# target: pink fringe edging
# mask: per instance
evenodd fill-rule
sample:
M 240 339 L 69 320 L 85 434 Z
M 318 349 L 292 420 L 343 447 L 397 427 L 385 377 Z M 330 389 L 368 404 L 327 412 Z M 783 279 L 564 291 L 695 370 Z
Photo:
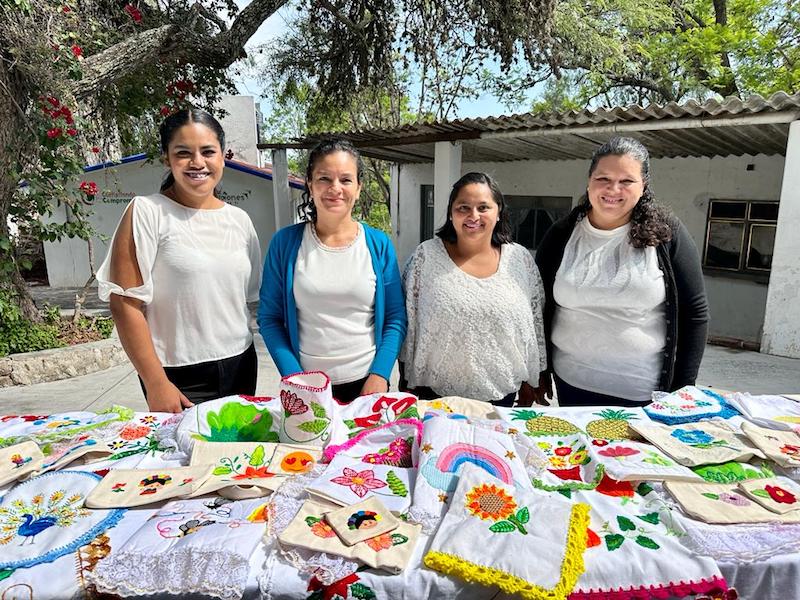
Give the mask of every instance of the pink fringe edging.
M 324 456 L 326 462 L 329 462 L 340 452 L 351 448 L 362 440 L 367 436 L 373 433 L 397 424 L 404 425 L 413 425 L 417 431 L 417 443 L 421 443 L 423 424 L 421 420 L 412 418 L 405 418 L 394 421 L 363 431 L 343 444 L 325 447 Z
M 725 592 L 728 588 L 727 583 L 724 578 L 714 577 L 709 580 L 704 579 L 697 582 L 671 582 L 665 585 L 651 586 L 644 586 L 637 588 L 622 589 L 603 591 L 573 592 L 568 596 L 568 600 L 638 600 L 665 599 L 674 596 L 679 598 L 695 594 L 714 592 Z

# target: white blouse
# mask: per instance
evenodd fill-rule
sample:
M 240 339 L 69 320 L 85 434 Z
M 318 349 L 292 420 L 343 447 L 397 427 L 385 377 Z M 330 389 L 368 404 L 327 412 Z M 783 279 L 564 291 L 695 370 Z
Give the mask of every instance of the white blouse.
M 444 396 L 453 395 L 487 401 L 498 400 L 518 390 L 523 380 L 537 386 L 540 372 L 547 367 L 542 315 L 543 288 L 539 272 L 530 253 L 517 243 L 503 244 L 497 272 L 487 278 L 477 278 L 461 270 L 450 258 L 441 239 L 437 237 L 419 245 L 405 267 L 403 277 L 408 318 L 408 329 L 400 360 L 405 362 L 406 376 L 410 387 L 427 386 Z
M 134 239 L 137 261 L 143 282 L 141 286 L 125 289 L 113 282 L 110 274 L 111 250 L 98 271 L 99 297 L 106 302 L 112 293 L 142 300 L 157 356 L 164 366 L 183 366 L 232 357 L 244 352 L 252 343 L 247 302 L 259 300 L 261 261 L 258 238 L 249 216 L 239 208 L 226 204 L 222 208 L 207 210 L 189 208 L 161 194 L 138 196 L 131 201 Z

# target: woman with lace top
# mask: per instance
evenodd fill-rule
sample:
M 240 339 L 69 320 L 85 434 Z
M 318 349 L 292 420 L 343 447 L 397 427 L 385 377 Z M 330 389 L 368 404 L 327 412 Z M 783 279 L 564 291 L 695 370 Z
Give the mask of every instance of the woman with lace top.
M 538 248 L 536 259 L 544 280 L 546 295 L 545 322 L 551 366 L 561 406 L 610 405 L 636 406 L 650 401 L 653 390 L 671 391 L 695 382 L 705 346 L 708 316 L 703 277 L 696 247 L 686 228 L 663 207 L 656 203 L 650 182 L 649 151 L 633 138 L 614 138 L 596 150 L 591 161 L 587 191 L 572 213 L 552 226 Z
M 393 245 L 385 234 L 353 219 L 352 210 L 362 188 L 363 165 L 359 154 L 353 145 L 343 140 L 330 140 L 320 144 L 310 152 L 306 176 L 306 189 L 297 213 L 303 222 L 282 229 L 272 238 L 264 266 L 258 322 L 267 347 L 282 377 L 301 371 L 324 371 L 333 383 L 333 396 L 341 402 L 348 402 L 361 395 L 388 391 L 389 379 L 406 331 L 406 318 L 398 267 Z
M 117 227 L 109 254 L 98 272 L 99 296 L 109 302 L 121 343 L 137 371 L 150 411 L 178 412 L 194 403 L 234 394 L 255 394 L 257 370 L 247 302 L 257 299 L 260 280 L 260 250 L 257 234 L 247 213 L 220 200 L 216 188 L 224 172 L 224 132 L 218 121 L 204 110 L 181 110 L 167 117 L 160 127 L 162 159 L 170 171 L 157 194 L 134 197 Z
M 540 275 L 531 255 L 524 247 L 512 242 L 505 201 L 496 183 L 485 173 L 468 173 L 455 183 L 450 193 L 446 222 L 433 239 L 419 245 L 407 263 L 403 276 L 409 327 L 401 358 L 401 373 L 411 392 L 427 399 L 453 395 L 488 401 L 501 406 L 511 406 L 519 391 L 519 405 L 526 406 L 542 401 L 538 388 L 540 372 L 547 368 L 542 316 L 543 290 Z

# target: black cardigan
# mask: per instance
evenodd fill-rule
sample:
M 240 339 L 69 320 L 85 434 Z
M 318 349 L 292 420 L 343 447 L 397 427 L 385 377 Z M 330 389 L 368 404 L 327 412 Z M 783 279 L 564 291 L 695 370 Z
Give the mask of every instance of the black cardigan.
M 673 233 L 671 241 L 656 246 L 659 268 L 663 271 L 666 290 L 666 314 L 667 326 L 664 358 L 659 385 L 660 390 L 673 391 L 683 386 L 694 385 L 705 347 L 709 315 L 702 271 L 696 245 L 683 224 L 676 217 L 672 225 Z M 536 258 L 545 289 L 544 322 L 549 368 L 552 372 L 552 350 L 551 329 L 556 307 L 553 296 L 553 287 L 556 274 L 562 260 L 565 247 L 570 238 L 577 220 L 577 215 L 574 210 L 570 215 L 556 222 L 548 231 L 537 249 Z

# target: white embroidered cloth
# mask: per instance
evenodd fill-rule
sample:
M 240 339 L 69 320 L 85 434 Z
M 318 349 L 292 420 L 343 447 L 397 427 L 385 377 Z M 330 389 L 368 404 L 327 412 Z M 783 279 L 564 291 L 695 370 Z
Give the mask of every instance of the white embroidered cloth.
M 729 399 L 730 404 L 742 413 L 746 418 L 763 427 L 778 429 L 790 430 L 800 433 L 800 402 L 791 399 L 784 396 L 770 395 L 752 395 L 748 393 L 734 393 Z

